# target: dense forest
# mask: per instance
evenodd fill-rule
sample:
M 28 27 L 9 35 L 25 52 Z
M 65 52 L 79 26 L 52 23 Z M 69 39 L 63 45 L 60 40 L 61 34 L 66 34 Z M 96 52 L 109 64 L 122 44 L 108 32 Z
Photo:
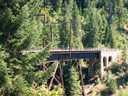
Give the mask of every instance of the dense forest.
M 56 62 L 49 67 L 47 71 L 43 72 L 41 68 L 43 64 L 50 65 L 45 63 L 46 59 L 50 56 L 50 50 L 55 47 L 62 48 L 66 48 L 69 46 L 70 34 L 70 30 L 72 31 L 71 38 L 71 48 L 107 48 L 124 49 L 124 45 L 128 45 L 128 39 L 127 35 L 128 29 L 128 18 L 127 20 L 128 12 L 127 14 L 128 6 L 128 0 L 0 0 L 0 95 L 7 96 L 60 96 L 60 94 L 63 94 L 62 88 L 59 85 L 49 91 L 46 86 L 46 82 L 51 78 L 52 74 L 56 69 L 58 65 Z M 76 66 L 78 62 L 76 61 L 68 62 L 61 62 L 62 66 L 65 90 L 67 96 L 79 96 L 83 94 L 79 91 L 80 85 L 78 73 L 78 69 Z M 40 52 L 36 53 L 32 53 L 31 49 L 35 49 L 43 47 L 46 46 Z M 23 50 L 30 50 L 25 54 L 21 52 Z M 53 43 L 51 37 L 51 30 L 53 33 Z M 44 16 L 36 16 L 42 14 Z M 81 60 L 81 64 L 83 64 L 83 60 Z M 43 40 L 45 36 L 45 41 Z

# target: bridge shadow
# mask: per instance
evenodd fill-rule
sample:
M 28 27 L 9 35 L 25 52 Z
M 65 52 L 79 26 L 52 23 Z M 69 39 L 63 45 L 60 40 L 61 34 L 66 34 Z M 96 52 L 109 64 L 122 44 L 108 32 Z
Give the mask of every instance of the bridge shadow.
M 86 67 L 83 67 L 82 70 L 83 77 L 84 85 L 90 84 L 94 84 L 98 77 L 99 76 L 94 76 L 91 78 L 89 78 L 88 73 L 88 67 L 84 68 Z

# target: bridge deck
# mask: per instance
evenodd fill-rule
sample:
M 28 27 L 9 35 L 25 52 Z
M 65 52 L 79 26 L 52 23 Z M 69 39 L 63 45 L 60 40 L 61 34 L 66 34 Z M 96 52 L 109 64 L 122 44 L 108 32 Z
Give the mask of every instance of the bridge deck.
M 107 49 L 93 48 L 88 48 L 84 49 L 72 49 L 70 52 L 69 49 L 54 49 L 50 51 L 50 55 L 51 54 L 49 58 L 47 58 L 47 62 L 62 61 L 71 60 L 86 59 L 96 58 L 99 59 L 100 57 L 101 52 L 106 52 L 117 51 L 115 50 Z M 36 50 L 32 50 L 33 53 L 38 52 L 39 52 L 43 49 L 40 49 Z M 20 51 L 23 53 L 27 53 L 29 51 Z M 69 54 L 71 51 L 71 59 L 69 55 Z
M 69 58 L 69 51 L 52 51 L 50 52 L 51 56 L 47 59 L 47 62 L 51 62 L 54 61 L 52 62 L 56 61 L 60 61 L 71 60 L 84 59 L 90 58 L 88 59 L 92 58 L 96 58 L 99 59 L 99 55 L 100 51 L 96 50 L 98 51 L 94 50 L 96 51 L 71 51 L 71 58 Z

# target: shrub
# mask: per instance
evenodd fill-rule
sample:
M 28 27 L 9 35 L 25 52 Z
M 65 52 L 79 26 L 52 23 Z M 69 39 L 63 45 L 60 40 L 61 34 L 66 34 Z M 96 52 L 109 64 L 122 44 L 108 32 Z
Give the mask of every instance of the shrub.
M 128 67 L 128 60 L 122 62 L 122 66 L 126 67 L 127 69 Z
M 120 64 L 119 66 L 117 63 L 118 62 L 112 62 L 110 67 L 109 68 L 110 71 L 111 69 L 112 73 L 121 72 Z
M 103 77 L 104 79 L 108 79 L 113 77 L 113 75 L 110 69 L 108 72 L 104 72 Z
M 125 77 L 125 82 L 128 82 L 128 76 Z
M 100 83 L 101 82 L 99 76 L 96 81 L 95 80 L 96 85 Z
M 123 92 L 124 91 L 120 90 L 119 95 L 120 96 L 128 96 L 128 94 Z
M 115 93 L 115 92 L 117 89 L 117 83 L 116 79 L 112 78 L 109 78 L 107 82 L 107 87 L 105 91 L 108 93 Z
M 100 94 L 99 92 L 97 96 L 101 96 L 101 92 Z
M 64 93 L 61 87 L 61 85 L 55 86 L 54 87 L 50 92 L 49 89 L 46 88 L 45 84 L 42 84 L 42 85 L 36 88 L 31 88 L 33 87 L 29 88 L 30 93 L 29 96 L 60 96 Z M 18 96 L 18 95 L 17 94 L 17 96 Z

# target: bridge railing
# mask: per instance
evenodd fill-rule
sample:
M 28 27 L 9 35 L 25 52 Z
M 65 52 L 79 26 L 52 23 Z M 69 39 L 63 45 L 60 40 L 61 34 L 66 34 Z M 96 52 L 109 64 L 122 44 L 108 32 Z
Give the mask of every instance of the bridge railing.
M 71 51 L 117 51 L 117 49 L 103 48 L 72 48 Z M 22 50 L 21 53 L 34 52 L 39 52 L 44 48 L 40 47 L 42 48 L 28 48 L 28 50 Z M 49 50 L 53 52 L 54 51 L 69 51 L 69 50 L 68 46 L 67 48 L 59 48 L 61 47 L 57 48 L 59 47 L 56 47 L 52 48 L 52 50 Z
M 118 49 L 114 49 L 104 48 L 72 48 L 71 51 L 116 51 Z M 69 51 L 69 48 L 59 48 L 55 47 L 57 48 L 54 48 L 50 51 Z

